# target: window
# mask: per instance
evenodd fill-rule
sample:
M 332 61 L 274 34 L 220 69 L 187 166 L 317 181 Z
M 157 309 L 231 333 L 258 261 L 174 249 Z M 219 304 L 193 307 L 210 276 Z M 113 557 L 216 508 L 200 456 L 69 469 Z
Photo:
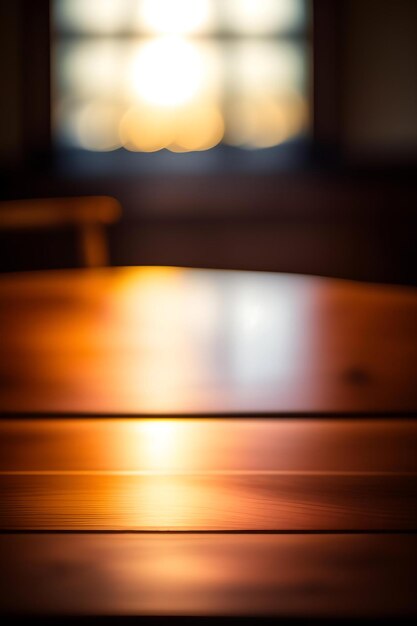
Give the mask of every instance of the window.
M 206 151 L 221 144 L 244 149 L 268 149 L 308 135 L 310 126 L 310 101 L 308 92 L 309 62 L 307 35 L 308 12 L 306 0 L 53 0 L 53 88 L 52 99 L 54 144 L 59 147 L 105 152 L 121 149 L 137 152 L 153 152 L 163 150 L 178 152 Z

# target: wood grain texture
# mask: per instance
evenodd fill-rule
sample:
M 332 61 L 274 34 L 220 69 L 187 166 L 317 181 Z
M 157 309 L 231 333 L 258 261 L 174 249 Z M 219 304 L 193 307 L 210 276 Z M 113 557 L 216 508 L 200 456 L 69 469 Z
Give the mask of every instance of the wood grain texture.
M 0 277 L 0 411 L 6 419 L 0 420 L 0 613 L 23 615 L 263 615 L 298 617 L 398 617 L 415 615 L 416 529 L 417 422 L 399 414 L 417 410 L 417 290 L 284 275 L 157 268 L 134 268 L 97 271 L 56 272 Z M 234 419 L 88 419 L 88 412 L 182 415 L 197 413 L 234 414 Z M 287 412 L 334 413 L 334 419 L 262 419 L 262 414 Z M 337 412 L 393 412 L 393 421 L 337 419 Z M 14 419 L 17 412 L 48 412 L 50 419 Z M 78 419 L 57 419 L 62 412 L 76 412 Z M 257 419 L 238 419 L 239 413 L 257 414 Z
M 393 618 L 410 617 L 417 614 L 415 595 L 417 540 L 416 535 L 225 535 L 35 535 L 0 535 L 1 568 L 0 573 L 0 612 L 21 615 L 161 615 L 229 615 L 274 615 L 279 617 L 328 618 Z
M 417 461 L 415 453 L 417 441 L 417 421 L 358 420 L 186 419 L 159 420 L 145 419 L 79 419 L 0 421 L 0 529 L 11 530 L 215 531 L 298 530 L 417 530 Z
M 417 476 L 367 475 L 345 476 L 313 475 L 270 475 L 166 476 L 70 475 L 28 476 L 0 476 L 0 530 L 129 531 L 282 531 L 417 530 Z
M 0 472 L 89 472 L 190 473 L 267 472 L 394 473 L 417 472 L 417 420 L 396 418 L 390 419 L 318 419 L 213 418 L 161 419 L 101 419 L 81 417 L 70 419 L 0 419 Z
M 416 514 L 416 420 L 265 419 L 79 419 L 0 420 L 0 614 L 19 617 L 108 616 L 275 616 L 281 618 L 408 618 L 416 615 L 415 587 L 417 555 Z
M 306 411 L 311 412 L 417 411 L 417 293 L 416 289 L 371 285 L 319 278 L 262 273 L 155 268 L 114 268 L 105 270 L 48 272 L 0 277 L 0 411 L 79 412 L 178 414 Z

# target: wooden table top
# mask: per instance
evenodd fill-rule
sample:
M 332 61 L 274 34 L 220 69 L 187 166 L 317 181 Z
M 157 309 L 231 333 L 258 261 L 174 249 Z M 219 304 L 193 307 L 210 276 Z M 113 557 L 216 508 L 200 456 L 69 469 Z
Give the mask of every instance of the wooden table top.
M 190 531 L 194 532 L 233 531 L 412 531 L 416 528 L 417 508 L 416 478 L 417 474 L 417 423 L 413 420 L 387 420 L 219 419 L 91 419 L 79 418 L 55 420 L 0 420 L 0 489 L 2 496 L 1 531 Z
M 228 414 L 306 412 L 310 413 L 355 412 L 404 412 L 417 410 L 417 289 L 372 285 L 330 279 L 264 273 L 147 267 L 45 272 L 0 276 L 0 412 L 152 414 Z
M 39 616 L 85 615 L 142 616 L 272 616 L 296 618 L 417 617 L 415 585 L 417 570 L 417 461 L 416 456 L 417 424 L 414 420 L 344 419 L 117 419 L 80 418 L 74 419 L 0 420 L 0 555 L 0 614 Z
M 28 619 L 87 616 L 275 616 L 283 619 L 416 618 L 415 582 L 417 575 L 417 396 L 417 291 L 411 288 L 370 285 L 319 278 L 261 273 L 156 268 L 104 269 L 0 276 L 0 614 Z

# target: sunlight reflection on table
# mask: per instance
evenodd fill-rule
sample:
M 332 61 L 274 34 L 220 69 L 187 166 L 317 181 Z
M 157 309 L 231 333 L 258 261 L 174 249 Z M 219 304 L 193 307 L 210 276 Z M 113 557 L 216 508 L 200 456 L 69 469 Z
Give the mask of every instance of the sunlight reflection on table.
M 214 389 L 230 385 L 248 395 L 252 386 L 267 385 L 278 376 L 284 386 L 290 385 L 294 366 L 303 362 L 310 348 L 310 326 L 305 322 L 306 314 L 303 302 L 307 294 L 287 291 L 268 290 L 269 277 L 258 275 L 254 281 L 242 280 L 225 281 L 215 287 L 208 276 L 195 276 L 196 280 L 183 281 L 181 273 L 173 268 L 148 268 L 142 272 L 139 280 L 134 277 L 122 282 L 117 292 L 117 314 L 123 335 L 113 338 L 121 345 L 129 344 L 134 357 L 134 346 L 141 347 L 146 357 L 140 361 L 136 359 L 127 368 L 125 354 L 123 368 L 115 368 L 116 382 L 124 387 L 126 395 L 140 394 L 148 411 L 174 411 L 186 402 L 193 403 L 193 395 L 205 393 L 209 404 Z M 202 388 L 198 382 L 203 379 L 207 382 Z
M 353 412 L 413 410 L 416 403 L 415 365 L 417 354 L 415 338 L 416 295 L 412 289 L 369 285 L 312 277 L 277 274 L 154 267 L 127 268 L 6 275 L 0 280 L 0 342 L 5 358 L 0 361 L 0 405 L 3 412 L 28 411 L 50 414 L 56 412 L 148 415 L 273 414 L 291 412 Z
M 1 529 L 173 531 L 304 529 L 313 530 L 355 528 L 412 528 L 416 508 L 415 493 L 417 426 L 402 420 L 386 424 L 382 421 L 293 420 L 135 419 L 65 419 L 2 421 L 0 432 L 0 489 L 2 496 Z M 408 503 L 407 510 L 400 508 L 405 497 Z

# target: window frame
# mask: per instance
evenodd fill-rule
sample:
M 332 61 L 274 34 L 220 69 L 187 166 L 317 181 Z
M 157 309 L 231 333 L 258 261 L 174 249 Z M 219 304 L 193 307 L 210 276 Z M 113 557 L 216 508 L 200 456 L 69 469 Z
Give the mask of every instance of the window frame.
M 341 105 L 340 80 L 342 55 L 340 34 L 343 14 L 343 0 L 311 0 L 311 32 L 306 36 L 312 51 L 309 92 L 312 109 L 311 133 L 313 148 L 313 159 L 330 153 L 333 160 L 340 156 L 341 130 Z M 24 152 L 31 162 L 43 163 L 47 161 L 53 164 L 54 154 L 51 129 L 51 4 L 51 0 L 22 0 L 22 39 L 21 43 L 22 57 L 22 106 L 21 115 L 23 132 Z

